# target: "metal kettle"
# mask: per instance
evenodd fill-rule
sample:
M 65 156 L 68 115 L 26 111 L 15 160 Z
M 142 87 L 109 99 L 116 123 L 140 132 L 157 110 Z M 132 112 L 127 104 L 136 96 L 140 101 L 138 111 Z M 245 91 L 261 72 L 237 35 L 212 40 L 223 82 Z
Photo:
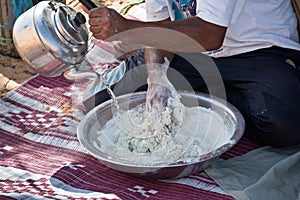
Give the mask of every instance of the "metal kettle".
M 69 79 L 77 79 L 77 75 L 73 76 L 75 70 L 71 68 L 79 64 L 83 61 L 88 50 L 88 43 L 89 33 L 85 24 L 86 20 L 83 14 L 61 3 L 49 1 L 42 1 L 25 12 L 16 19 L 13 29 L 13 40 L 20 57 L 31 66 L 36 73 L 46 76 L 58 76 L 65 72 Z M 91 76 L 95 77 L 95 74 L 87 72 L 86 75 L 80 74 L 80 78 L 87 76 Z

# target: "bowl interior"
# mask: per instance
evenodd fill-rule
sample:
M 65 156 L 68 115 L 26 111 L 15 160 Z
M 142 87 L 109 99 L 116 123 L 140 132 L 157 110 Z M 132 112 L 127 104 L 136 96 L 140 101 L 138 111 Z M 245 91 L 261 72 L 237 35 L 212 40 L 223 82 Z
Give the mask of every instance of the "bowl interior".
M 224 120 L 224 122 L 233 134 L 226 136 L 222 136 L 220 133 L 217 139 L 215 135 L 206 135 L 207 142 L 214 146 L 213 150 L 202 155 L 201 155 L 172 163 L 157 163 L 149 165 L 137 164 L 127 160 L 124 158 L 116 156 L 110 153 L 110 148 L 105 146 L 107 141 L 100 141 L 97 137 L 97 132 L 105 125 L 107 121 L 111 119 L 113 115 L 112 104 L 111 100 L 105 102 L 92 109 L 81 121 L 78 128 L 78 139 L 88 152 L 99 159 L 104 163 L 115 169 L 126 172 L 137 172 L 136 169 L 154 170 L 160 168 L 184 166 L 202 162 L 217 157 L 236 144 L 243 134 L 245 124 L 242 116 L 236 108 L 227 102 L 211 96 L 203 94 L 196 93 L 180 92 L 182 103 L 187 107 L 201 106 L 204 107 L 209 108 L 219 114 Z M 123 95 L 117 98 L 120 108 L 126 110 L 145 102 L 146 92 L 138 92 L 136 93 Z M 197 132 L 196 128 L 194 131 Z

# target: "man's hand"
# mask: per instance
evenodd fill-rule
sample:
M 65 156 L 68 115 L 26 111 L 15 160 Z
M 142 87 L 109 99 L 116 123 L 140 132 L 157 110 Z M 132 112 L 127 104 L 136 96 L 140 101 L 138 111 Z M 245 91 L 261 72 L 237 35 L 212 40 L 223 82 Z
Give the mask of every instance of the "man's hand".
M 180 101 L 180 96 L 174 87 L 167 78 L 166 72 L 168 63 L 164 63 L 161 67 L 162 71 L 158 72 L 159 73 L 154 72 L 150 72 L 150 76 L 148 76 L 148 88 L 146 98 L 146 111 L 147 115 L 151 118 L 155 112 L 155 116 L 163 121 L 166 115 L 162 113 L 169 113 L 168 116 L 172 122 L 181 125 L 183 121 L 184 109 L 183 105 Z M 171 133 L 172 128 L 171 124 L 165 124 Z
M 169 98 L 174 98 L 176 93 L 176 91 L 172 84 L 164 77 L 157 77 L 158 81 L 150 82 L 148 78 L 148 87 L 146 100 L 147 100 L 146 104 L 147 108 L 146 106 L 147 111 L 151 111 L 154 106 L 158 111 L 163 111 L 167 106 Z
M 131 20 L 129 20 L 120 15 L 118 12 L 113 9 L 106 7 L 99 7 L 91 10 L 90 10 L 89 14 L 89 18 L 90 30 L 93 34 L 94 37 L 98 39 L 105 40 L 119 33 L 127 30 L 130 28 Z
M 169 60 L 173 57 L 172 53 L 166 51 L 153 48 L 145 48 L 144 51 L 145 60 L 147 67 L 148 77 L 147 81 L 148 85 L 147 96 L 147 103 L 146 101 L 147 110 L 150 111 L 153 106 L 163 111 L 167 105 L 168 99 L 176 94 L 176 91 L 172 84 L 169 81 L 167 77 L 167 70 L 169 66 Z

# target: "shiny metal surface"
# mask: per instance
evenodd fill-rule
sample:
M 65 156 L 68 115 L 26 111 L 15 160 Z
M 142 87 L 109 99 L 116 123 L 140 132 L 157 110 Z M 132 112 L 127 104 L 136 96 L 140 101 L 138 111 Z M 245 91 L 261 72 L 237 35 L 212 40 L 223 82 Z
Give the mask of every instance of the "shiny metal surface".
M 105 102 L 92 109 L 81 121 L 77 130 L 77 135 L 80 142 L 90 154 L 99 159 L 99 161 L 111 168 L 140 178 L 155 179 L 171 179 L 183 177 L 199 171 L 209 164 L 211 160 L 218 157 L 236 144 L 241 137 L 244 131 L 245 123 L 243 118 L 239 111 L 232 105 L 220 99 L 203 94 L 198 94 L 183 92 L 185 93 L 181 93 L 181 99 L 184 105 L 189 107 L 194 106 L 203 106 L 211 109 L 224 117 L 229 126 L 234 128 L 234 133 L 229 141 L 222 146 L 207 154 L 202 155 L 196 158 L 189 159 L 175 163 L 169 164 L 164 164 L 148 166 L 136 165 L 124 162 L 121 158 L 119 159 L 113 158 L 114 156 L 101 151 L 93 144 L 96 137 L 96 132 L 112 117 L 111 100 Z M 129 94 L 118 97 L 118 101 L 121 107 L 130 108 L 144 102 L 146 96 L 146 92 L 137 92 L 139 93 Z
M 23 13 L 15 22 L 13 30 L 13 39 L 17 50 L 21 58 L 26 62 L 38 73 L 47 76 L 57 76 L 61 74 L 71 66 L 82 62 L 88 49 L 88 30 L 81 15 L 71 8 L 61 3 L 49 1 L 41 1 L 35 6 Z

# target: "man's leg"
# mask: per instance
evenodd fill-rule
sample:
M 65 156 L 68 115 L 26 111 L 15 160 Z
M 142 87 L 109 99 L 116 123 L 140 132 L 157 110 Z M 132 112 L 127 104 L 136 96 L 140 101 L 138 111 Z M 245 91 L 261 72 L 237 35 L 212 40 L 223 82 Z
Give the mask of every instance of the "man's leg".
M 228 58 L 215 59 L 224 80 L 226 87 L 228 101 L 235 105 L 242 113 L 246 121 L 246 130 L 245 134 L 250 137 L 257 139 L 265 144 L 279 147 L 300 144 L 300 106 L 299 102 L 300 96 L 300 80 L 299 71 L 292 65 L 292 58 L 288 55 L 281 54 L 282 51 L 287 52 L 286 50 L 275 48 L 270 48 Z M 299 51 L 298 56 L 300 57 Z

